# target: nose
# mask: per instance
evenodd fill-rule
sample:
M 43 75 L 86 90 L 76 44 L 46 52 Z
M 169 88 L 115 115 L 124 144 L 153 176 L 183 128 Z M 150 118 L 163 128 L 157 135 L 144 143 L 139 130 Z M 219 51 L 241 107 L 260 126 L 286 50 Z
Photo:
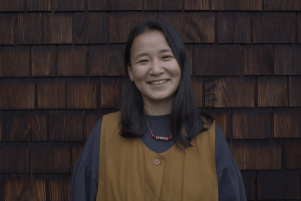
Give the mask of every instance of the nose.
M 152 63 L 151 61 L 151 64 L 149 72 L 152 75 L 156 75 L 154 76 L 162 74 L 164 71 L 163 64 L 160 60 L 156 59 L 154 59 Z

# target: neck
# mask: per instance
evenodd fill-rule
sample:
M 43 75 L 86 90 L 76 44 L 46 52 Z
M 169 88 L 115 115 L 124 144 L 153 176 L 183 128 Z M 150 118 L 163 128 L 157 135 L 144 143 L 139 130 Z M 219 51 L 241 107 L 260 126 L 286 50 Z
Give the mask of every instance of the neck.
M 159 115 L 163 115 L 170 114 L 172 110 L 173 103 L 173 99 L 169 100 L 162 101 L 154 102 L 145 101 L 144 104 L 144 110 L 146 114 L 155 116 Z

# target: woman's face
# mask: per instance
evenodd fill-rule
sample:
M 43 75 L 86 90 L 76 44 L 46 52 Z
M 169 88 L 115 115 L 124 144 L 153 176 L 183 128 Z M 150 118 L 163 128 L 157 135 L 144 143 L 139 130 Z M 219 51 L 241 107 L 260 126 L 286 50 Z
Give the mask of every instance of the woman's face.
M 173 101 L 175 92 L 179 85 L 181 75 L 181 71 L 180 67 L 169 46 L 162 32 L 157 30 L 152 31 L 147 31 L 137 36 L 134 40 L 131 49 L 130 55 L 131 67 L 128 67 L 128 72 L 131 79 L 135 84 L 138 89 L 141 93 L 145 103 L 151 103 L 161 101 L 169 100 Z

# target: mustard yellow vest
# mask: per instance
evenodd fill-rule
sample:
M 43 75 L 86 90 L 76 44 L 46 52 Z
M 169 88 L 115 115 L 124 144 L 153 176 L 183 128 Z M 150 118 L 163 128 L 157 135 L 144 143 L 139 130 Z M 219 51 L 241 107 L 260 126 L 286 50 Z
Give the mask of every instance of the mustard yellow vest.
M 120 112 L 115 112 L 104 116 L 102 121 L 101 132 L 99 156 L 99 171 L 97 201 L 218 201 L 218 185 L 215 162 L 215 122 L 210 126 L 208 131 L 203 132 L 197 136 L 191 141 L 192 147 L 184 148 L 185 152 L 182 151 L 175 145 L 165 152 L 161 153 L 156 153 L 152 151 L 142 142 L 140 138 L 130 139 L 119 136 L 119 126 Z

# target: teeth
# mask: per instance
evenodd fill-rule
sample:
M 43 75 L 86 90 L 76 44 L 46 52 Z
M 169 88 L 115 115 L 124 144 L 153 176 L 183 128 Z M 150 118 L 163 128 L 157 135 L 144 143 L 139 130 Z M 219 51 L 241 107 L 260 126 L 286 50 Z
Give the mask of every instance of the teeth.
M 150 82 L 150 84 L 155 85 L 159 85 L 164 83 L 168 81 L 167 80 L 164 80 L 160 81 Z

